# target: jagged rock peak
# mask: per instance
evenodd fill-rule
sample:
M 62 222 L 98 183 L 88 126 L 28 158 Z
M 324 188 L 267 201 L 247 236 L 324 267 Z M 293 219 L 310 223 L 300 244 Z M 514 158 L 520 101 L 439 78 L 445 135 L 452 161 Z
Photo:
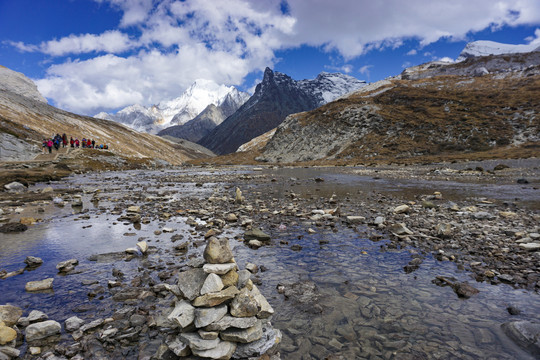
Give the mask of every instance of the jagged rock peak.
M 35 100 L 42 102 L 47 103 L 47 101 L 41 94 L 38 90 L 36 84 L 31 80 L 23 74 L 9 69 L 5 67 L 0 65 L 0 90 L 7 91 Z

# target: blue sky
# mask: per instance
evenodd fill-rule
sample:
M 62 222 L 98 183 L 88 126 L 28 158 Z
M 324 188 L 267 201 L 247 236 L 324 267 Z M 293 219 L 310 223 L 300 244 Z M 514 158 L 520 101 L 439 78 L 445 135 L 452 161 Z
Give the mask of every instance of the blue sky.
M 81 114 L 93 115 L 101 111 L 111 112 L 132 104 L 150 105 L 177 97 L 199 77 L 248 91 L 253 89 L 267 66 L 297 79 L 313 78 L 322 71 L 341 72 L 372 82 L 401 73 L 404 67 L 440 59 L 455 60 L 468 41 L 489 40 L 512 44 L 540 43 L 540 0 L 370 0 L 266 0 L 262 1 L 230 0 L 0 0 L 0 65 L 25 74 L 36 82 L 41 93 L 55 106 Z

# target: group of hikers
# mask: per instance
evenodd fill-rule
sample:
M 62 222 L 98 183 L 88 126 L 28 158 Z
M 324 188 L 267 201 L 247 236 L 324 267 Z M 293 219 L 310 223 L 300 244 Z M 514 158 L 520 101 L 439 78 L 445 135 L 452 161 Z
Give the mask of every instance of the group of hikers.
M 57 152 L 60 147 L 64 147 L 68 146 L 68 142 L 67 135 L 64 133 L 63 135 L 57 134 L 53 137 L 48 139 L 43 139 L 42 148 L 43 146 L 43 153 L 49 152 L 51 154 L 53 146 Z M 96 144 L 95 140 L 88 138 L 83 138 L 81 141 L 77 138 L 70 137 L 69 143 L 71 148 L 80 148 L 78 147 L 87 148 L 104 149 L 108 149 L 108 145 L 104 144 Z

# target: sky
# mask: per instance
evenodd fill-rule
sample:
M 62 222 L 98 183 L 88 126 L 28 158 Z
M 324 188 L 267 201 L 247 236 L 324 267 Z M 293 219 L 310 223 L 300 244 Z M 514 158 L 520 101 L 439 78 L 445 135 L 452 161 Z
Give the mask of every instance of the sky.
M 540 0 L 231 0 L 0 0 L 0 65 L 22 73 L 32 79 L 51 105 L 80 114 L 94 115 L 101 111 L 113 112 L 135 103 L 147 106 L 178 97 L 197 79 L 207 79 L 252 93 L 266 67 L 286 74 L 297 80 L 314 78 L 321 72 L 342 72 L 371 83 L 398 74 L 406 67 L 436 60 L 454 61 L 469 41 L 488 40 L 511 44 L 540 43 Z

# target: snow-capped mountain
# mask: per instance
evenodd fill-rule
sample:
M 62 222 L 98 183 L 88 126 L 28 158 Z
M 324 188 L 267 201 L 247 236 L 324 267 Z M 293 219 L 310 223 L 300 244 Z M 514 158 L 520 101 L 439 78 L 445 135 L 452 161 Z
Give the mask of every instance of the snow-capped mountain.
M 219 85 L 212 81 L 200 79 L 195 81 L 180 97 L 148 107 L 140 105 L 135 105 L 129 106 L 119 111 L 115 114 L 99 113 L 94 117 L 117 121 L 127 125 L 139 131 L 155 133 L 172 125 L 181 125 L 191 120 L 201 113 L 208 105 L 212 104 L 218 106 L 224 103 L 232 101 L 237 101 L 239 106 L 245 102 L 250 96 L 246 93 L 241 92 L 231 86 Z
M 467 44 L 460 54 L 456 61 L 462 61 L 468 58 L 475 57 L 493 55 L 497 55 L 519 53 L 525 53 L 535 51 L 540 51 L 540 45 L 536 44 L 524 44 L 520 45 L 506 44 L 490 41 L 483 41 L 475 41 Z
M 350 92 L 357 90 L 366 85 L 365 82 L 344 74 L 321 73 L 316 79 L 296 81 L 285 74 L 274 72 L 270 69 L 266 68 L 262 82 L 257 85 L 254 95 L 239 109 L 211 132 L 200 140 L 200 144 L 219 154 L 224 154 L 236 151 L 239 146 L 264 133 L 278 126 L 289 114 L 311 110 Z

